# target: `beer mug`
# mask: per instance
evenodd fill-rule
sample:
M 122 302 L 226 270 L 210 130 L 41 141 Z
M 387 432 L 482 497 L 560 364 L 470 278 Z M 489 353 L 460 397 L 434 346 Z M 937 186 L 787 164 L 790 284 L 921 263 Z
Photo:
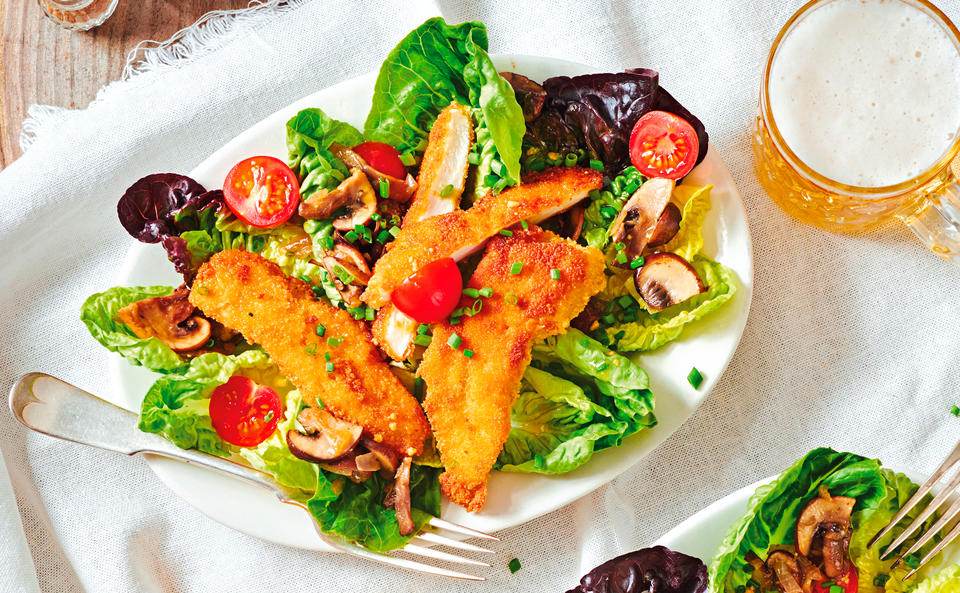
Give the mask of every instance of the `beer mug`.
M 758 178 L 769 195 L 784 211 L 801 221 L 833 232 L 864 230 L 891 218 L 900 218 L 939 256 L 960 266 L 960 186 L 950 166 L 960 151 L 960 32 L 940 10 L 925 0 L 812 0 L 791 17 L 775 39 L 765 66 L 752 142 Z

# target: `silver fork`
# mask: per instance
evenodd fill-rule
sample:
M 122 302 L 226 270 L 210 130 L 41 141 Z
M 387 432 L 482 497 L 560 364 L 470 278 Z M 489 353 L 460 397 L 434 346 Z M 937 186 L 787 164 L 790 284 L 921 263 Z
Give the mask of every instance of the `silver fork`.
M 904 505 L 887 526 L 874 536 L 867 546 L 871 547 L 898 524 L 955 466 L 960 466 L 960 442 L 930 477 Z M 953 494 L 960 492 L 960 470 L 958 470 L 945 486 L 935 495 L 931 501 L 917 517 L 881 554 L 881 560 L 886 559 L 930 518 L 941 506 L 948 502 Z M 899 556 L 892 566 L 897 566 L 908 556 L 919 550 L 937 534 L 946 528 L 954 518 L 960 515 L 960 496 L 957 495 L 935 523 L 911 546 Z M 960 522 L 956 523 L 943 537 L 902 580 L 906 580 L 911 577 L 925 564 L 933 558 L 945 547 L 960 535 Z
M 141 432 L 137 427 L 137 416 L 57 378 L 41 373 L 28 373 L 11 388 L 9 403 L 13 415 L 25 426 L 35 431 L 66 440 L 129 455 L 150 454 L 171 458 L 216 470 L 273 492 L 281 502 L 302 508 L 313 519 L 305 504 L 293 498 L 292 492 L 271 480 L 267 474 L 232 461 L 193 450 L 182 450 L 158 435 Z M 485 578 L 386 554 L 377 553 L 336 535 L 322 532 L 314 519 L 314 527 L 321 539 L 331 547 L 350 554 L 404 569 L 465 580 L 481 581 Z M 490 541 L 500 541 L 497 537 L 437 518 L 432 518 L 428 528 L 417 535 L 412 542 L 448 546 L 465 552 L 491 554 L 496 552 L 479 546 L 442 535 L 443 531 Z M 411 542 L 399 552 L 430 558 L 439 561 L 489 567 L 488 563 L 460 556 Z

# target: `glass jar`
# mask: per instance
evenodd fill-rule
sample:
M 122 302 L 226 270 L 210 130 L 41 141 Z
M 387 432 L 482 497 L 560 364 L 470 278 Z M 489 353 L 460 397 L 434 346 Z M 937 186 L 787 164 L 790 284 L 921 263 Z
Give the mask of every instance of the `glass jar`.
M 71 30 L 88 30 L 100 25 L 110 17 L 116 8 L 119 0 L 37 0 L 45 15 L 62 27 Z

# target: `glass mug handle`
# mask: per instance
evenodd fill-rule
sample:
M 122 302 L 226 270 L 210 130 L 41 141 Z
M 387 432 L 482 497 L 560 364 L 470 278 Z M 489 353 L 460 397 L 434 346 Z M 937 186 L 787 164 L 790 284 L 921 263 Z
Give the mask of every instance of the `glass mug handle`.
M 938 255 L 956 265 L 960 265 L 960 184 L 952 170 L 945 184 L 927 196 L 917 209 L 905 215 L 901 215 L 902 219 L 920 239 Z

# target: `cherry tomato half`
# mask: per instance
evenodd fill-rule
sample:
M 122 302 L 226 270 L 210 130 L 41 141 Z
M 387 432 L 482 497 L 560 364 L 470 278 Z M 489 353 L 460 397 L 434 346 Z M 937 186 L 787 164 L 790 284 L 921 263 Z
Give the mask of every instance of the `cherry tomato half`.
M 300 198 L 298 181 L 295 173 L 282 161 L 274 157 L 256 156 L 241 161 L 232 168 L 225 179 L 223 189 L 226 203 L 229 208 L 239 219 L 255 227 L 266 228 L 277 226 L 290 218 L 296 210 Z
M 385 143 L 373 141 L 368 141 L 355 146 L 352 149 L 376 170 L 399 179 L 404 179 L 407 173 L 406 168 L 401 160 L 399 152 L 392 146 Z
M 427 264 L 410 276 L 393 291 L 391 298 L 399 310 L 421 323 L 433 323 L 445 320 L 456 307 L 462 294 L 462 277 L 456 262 L 451 258 L 444 258 Z
M 645 176 L 678 179 L 688 174 L 695 164 L 699 151 L 699 141 L 693 126 L 683 118 L 664 111 L 650 111 L 639 119 L 632 130 L 629 147 L 632 164 Z
M 214 429 L 221 438 L 229 443 L 242 447 L 253 447 L 263 442 L 274 432 L 282 414 L 281 401 L 276 391 L 267 386 L 259 385 L 247 377 L 234 375 L 225 383 L 215 388 L 209 400 L 209 412 Z
M 844 593 L 857 593 L 858 589 L 858 574 L 855 566 L 851 561 L 849 570 L 843 575 L 833 580 L 831 586 L 824 586 L 824 583 L 829 583 L 832 581 L 814 581 L 812 591 L 812 593 L 829 593 L 832 586 L 838 586 L 843 588 Z

